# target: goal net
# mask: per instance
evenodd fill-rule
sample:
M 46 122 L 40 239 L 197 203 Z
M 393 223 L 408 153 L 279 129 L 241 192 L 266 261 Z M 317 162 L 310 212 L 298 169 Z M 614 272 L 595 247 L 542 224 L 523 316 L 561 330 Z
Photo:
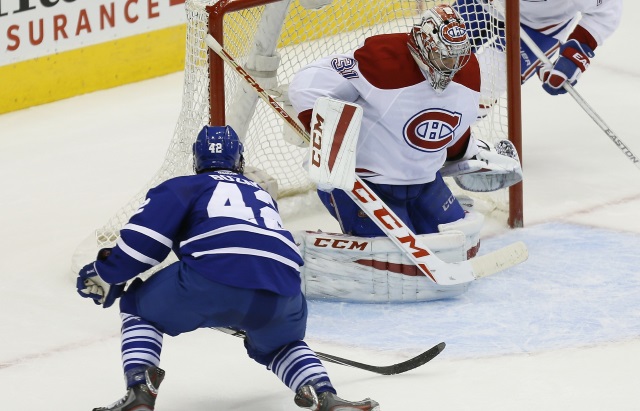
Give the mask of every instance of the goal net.
M 334 53 L 344 53 L 357 47 L 368 36 L 385 33 L 407 33 L 423 11 L 444 1 L 423 0 L 413 1 L 385 0 L 235 0 L 186 0 L 187 32 L 182 109 L 163 163 L 151 180 L 83 244 L 76 253 L 72 269 L 78 272 L 83 259 L 93 260 L 96 249 L 114 246 L 120 229 L 137 209 L 150 188 L 172 177 L 192 173 L 191 145 L 204 124 L 230 124 L 238 133 L 245 144 L 246 164 L 265 171 L 278 181 L 278 200 L 285 219 L 288 211 L 296 209 L 296 199 L 313 192 L 314 188 L 301 165 L 307 150 L 286 142 L 289 126 L 243 82 L 239 75 L 208 50 L 204 38 L 210 32 L 225 48 L 260 84 L 266 91 L 287 108 L 287 85 L 296 71 L 315 60 Z M 479 37 L 472 39 L 482 63 L 483 75 L 482 102 L 485 106 L 484 115 L 473 127 L 476 136 L 491 143 L 501 139 L 512 139 L 519 126 L 510 115 L 519 115 L 519 105 L 507 104 L 509 72 L 505 58 L 504 11 L 494 6 L 498 1 L 476 0 L 473 6 L 465 9 L 466 18 L 471 16 L 480 22 L 481 29 L 476 30 Z M 472 197 L 486 208 L 485 212 L 500 213 L 516 222 L 521 214 L 521 201 L 501 191 L 496 194 Z M 457 187 L 452 179 L 450 186 L 457 195 Z M 518 88 L 519 94 L 519 68 L 515 68 Z M 328 3 L 319 9 L 307 8 L 319 5 Z

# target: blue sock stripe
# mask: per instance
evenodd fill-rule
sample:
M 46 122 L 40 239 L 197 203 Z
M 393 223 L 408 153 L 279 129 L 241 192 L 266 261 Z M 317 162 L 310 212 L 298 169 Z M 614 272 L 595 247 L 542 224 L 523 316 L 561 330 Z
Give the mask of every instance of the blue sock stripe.
M 158 363 L 150 361 L 148 361 L 144 359 L 134 359 L 136 360 L 127 361 L 123 361 L 123 369 L 125 372 L 137 367 L 144 366 L 159 366 L 159 361 Z
M 147 323 L 142 323 L 142 324 L 138 322 L 130 325 L 123 326 L 122 332 L 123 331 L 137 331 L 144 330 L 148 332 L 152 332 L 158 335 L 158 336 L 162 336 L 163 334 L 154 327 L 151 325 Z
M 286 359 L 286 357 L 290 356 L 293 351 L 306 348 L 305 346 L 301 346 L 300 347 L 299 342 L 284 347 L 274 358 L 272 361 L 271 365 L 277 366 Z
M 281 373 L 283 379 L 290 380 L 294 379 L 301 371 L 315 364 L 319 364 L 320 362 L 314 354 L 309 350 L 308 355 L 307 353 L 301 356 L 294 361 L 287 367 L 286 371 Z
M 305 353 L 298 352 L 299 357 L 293 357 L 289 356 L 286 362 L 282 363 L 276 367 L 276 374 L 282 379 L 288 379 L 287 377 L 293 374 L 297 373 L 298 369 L 306 364 L 306 362 L 313 359 L 313 357 L 308 355 L 305 349 Z
M 135 348 L 131 348 L 122 350 L 122 355 L 127 355 L 133 352 L 138 351 L 149 353 L 152 353 L 157 355 L 158 351 L 154 349 L 149 349 L 134 347 Z
M 287 368 L 292 366 L 292 364 L 296 361 L 298 356 L 303 355 L 309 352 L 309 348 L 305 345 L 300 345 L 299 342 L 294 344 L 287 347 L 276 356 L 273 360 L 270 368 L 272 368 L 273 372 L 279 375 L 287 373 Z
M 134 358 L 148 359 L 154 363 L 154 365 L 159 365 L 160 359 L 160 354 L 158 351 L 147 349 L 138 348 L 134 349 L 130 349 L 122 352 L 121 358 L 124 361 Z
M 141 325 L 137 323 L 135 326 L 131 326 L 127 327 L 123 326 L 121 333 L 125 335 L 130 333 L 145 335 L 159 339 L 163 338 L 163 334 L 159 332 L 156 328 L 148 324 Z
M 121 313 L 120 315 L 123 326 L 127 323 L 134 320 L 139 320 L 140 318 L 140 317 L 133 315 L 125 313 Z
M 148 322 L 137 316 L 121 313 L 122 324 L 121 337 L 121 356 L 124 370 L 126 372 L 134 368 L 142 366 L 158 366 L 160 362 L 160 358 L 163 340 L 163 334 Z
M 332 388 L 328 375 L 324 366 L 317 357 L 315 353 L 302 341 L 298 341 L 289 345 L 276 355 L 269 367 L 287 386 L 295 392 L 304 385 L 308 384 L 312 381 L 322 381 L 325 386 Z
M 291 382 L 289 386 L 296 392 L 301 387 L 308 384 L 312 381 L 323 380 L 329 380 L 329 378 L 326 370 L 322 364 L 316 364 L 307 367 L 298 374 Z
M 131 333 L 127 332 L 121 335 L 121 341 L 122 345 L 136 341 L 147 341 L 152 344 L 158 345 L 162 345 L 163 338 L 153 333 L 145 333 L 135 332 Z
M 286 375 L 292 372 L 292 370 L 296 368 L 297 364 L 301 361 L 309 360 L 315 358 L 309 350 L 296 350 L 293 356 L 289 356 L 277 367 L 277 373 L 282 375 Z

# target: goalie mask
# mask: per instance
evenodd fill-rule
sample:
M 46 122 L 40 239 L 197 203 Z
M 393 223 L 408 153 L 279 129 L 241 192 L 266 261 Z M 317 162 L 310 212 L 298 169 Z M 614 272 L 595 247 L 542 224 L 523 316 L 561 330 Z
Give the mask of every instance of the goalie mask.
M 242 173 L 244 169 L 243 145 L 235 131 L 229 126 L 204 126 L 199 133 L 193 146 L 194 172 L 199 173 L 205 170 L 218 170 L 222 169 Z
M 422 71 L 426 74 L 431 85 L 437 93 L 441 93 L 449 84 L 454 76 L 470 59 L 471 49 L 463 20 L 456 10 L 447 5 L 440 5 L 427 10 L 422 16 L 421 22 L 413 26 L 409 34 L 408 45 L 411 54 Z

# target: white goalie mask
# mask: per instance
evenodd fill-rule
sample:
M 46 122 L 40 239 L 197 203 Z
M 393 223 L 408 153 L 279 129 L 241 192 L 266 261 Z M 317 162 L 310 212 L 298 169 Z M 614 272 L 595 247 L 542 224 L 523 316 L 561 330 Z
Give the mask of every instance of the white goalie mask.
M 436 92 L 441 93 L 447 87 L 454 76 L 470 60 L 471 46 L 466 31 L 463 19 L 453 8 L 447 5 L 438 5 L 426 11 L 423 15 L 419 24 L 414 25 L 409 35 L 408 46 L 413 57 L 420 68 L 427 75 L 431 85 Z

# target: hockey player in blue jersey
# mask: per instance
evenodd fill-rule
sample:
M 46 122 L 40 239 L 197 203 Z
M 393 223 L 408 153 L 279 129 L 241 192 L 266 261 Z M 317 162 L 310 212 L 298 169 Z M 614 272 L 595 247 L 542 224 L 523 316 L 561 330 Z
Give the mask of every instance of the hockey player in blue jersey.
M 300 407 L 318 411 L 366 411 L 379 410 L 378 402 L 368 399 L 357 402 L 346 401 L 338 397 L 322 363 L 304 341 L 307 316 L 306 302 L 301 290 L 299 269 L 303 262 L 291 233 L 285 230 L 273 198 L 256 183 L 243 175 L 243 146 L 233 128 L 204 126 L 193 146 L 195 175 L 178 177 L 166 181 L 149 191 L 143 204 L 122 229 L 116 246 L 80 270 L 77 285 L 79 294 L 106 308 L 120 298 L 123 369 L 127 386 L 126 396 L 111 405 L 93 411 L 154 411 L 158 388 L 165 373 L 159 366 L 164 333 L 173 336 L 207 327 L 232 327 L 246 331 L 245 347 L 249 356 L 272 371 L 295 393 L 294 401 Z M 160 270 L 145 281 L 137 278 L 124 290 L 126 282 L 163 261 L 172 250 L 179 260 Z

